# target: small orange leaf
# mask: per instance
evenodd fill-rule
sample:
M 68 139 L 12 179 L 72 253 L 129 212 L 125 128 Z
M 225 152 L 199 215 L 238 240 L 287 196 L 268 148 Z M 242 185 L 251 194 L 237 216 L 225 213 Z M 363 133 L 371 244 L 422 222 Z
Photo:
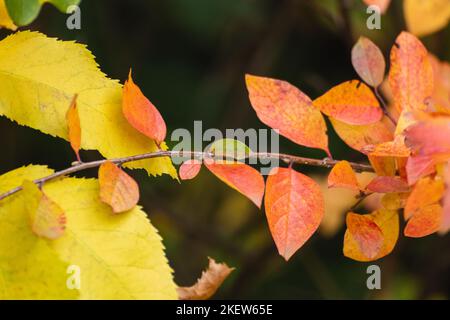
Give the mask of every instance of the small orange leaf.
M 281 135 L 289 139 L 298 144 L 309 147 L 322 149 L 330 156 L 328 145 L 327 127 L 323 117 L 319 110 L 313 107 L 311 99 L 294 86 L 284 81 L 268 78 L 246 75 L 246 83 L 249 94 L 250 101 L 258 117 L 261 121 L 275 130 Z
M 418 180 L 431 174 L 435 172 L 435 160 L 430 156 L 410 156 L 407 161 L 406 166 L 406 173 L 409 186 L 410 185 L 415 185 Z
M 382 121 L 377 122 L 373 124 L 365 125 L 350 125 L 330 117 L 330 120 L 335 130 L 338 135 L 347 145 L 356 150 L 360 152 L 365 153 L 365 149 L 364 148 L 368 145 L 376 145 L 385 142 L 392 141 L 394 137 L 392 131 L 386 123 Z
M 405 207 L 407 199 L 408 199 L 409 195 L 409 193 L 386 193 L 381 199 L 381 203 L 383 207 L 384 208 L 390 210 L 395 210 L 400 209 Z
M 80 156 L 79 155 L 79 151 L 81 147 L 81 131 L 80 120 L 76 102 L 77 98 L 77 95 L 75 95 L 68 110 L 66 114 L 66 119 L 68 127 L 68 135 L 71 146 L 75 153 L 78 161 L 81 162 Z
M 64 212 L 59 205 L 46 196 L 46 194 L 42 191 L 32 182 L 28 180 L 25 180 L 22 186 L 25 199 L 25 205 L 28 212 L 29 212 L 32 230 L 37 236 L 53 240 L 62 236 L 64 232 L 66 224 L 66 217 Z
M 426 99 L 432 96 L 434 89 L 434 79 L 432 67 L 429 59 L 427 50 L 420 40 L 413 35 L 407 32 L 402 32 L 397 38 L 395 44 L 392 48 L 390 57 L 391 61 L 391 66 L 389 76 L 389 83 L 392 90 L 396 108 L 400 113 L 403 109 L 408 111 L 426 109 Z
M 340 187 L 354 190 L 359 191 L 360 187 L 355 173 L 352 168 L 349 162 L 344 160 L 345 161 L 340 161 L 335 165 L 331 171 L 328 176 L 328 188 L 336 187 Z
M 197 281 L 197 283 L 190 287 L 178 287 L 177 292 L 180 300 L 205 300 L 210 298 L 216 292 L 223 282 L 235 268 L 229 268 L 227 264 L 223 263 L 218 263 L 213 259 L 209 257 L 209 266 L 207 270 L 203 272 L 201 276 Z
M 151 139 L 155 140 L 158 145 L 165 140 L 166 134 L 166 125 L 161 115 L 154 105 L 145 97 L 140 89 L 133 81 L 131 71 L 130 71 L 128 80 L 125 83 L 123 90 L 123 114 L 130 124 L 137 130 Z
M 222 181 L 248 198 L 259 208 L 261 207 L 262 200 L 264 193 L 264 179 L 259 171 L 241 162 L 233 162 L 224 160 L 216 161 L 209 159 L 205 159 L 204 164 L 212 173 Z
M 378 176 L 373 179 L 366 187 L 367 190 L 372 192 L 381 193 L 406 192 L 409 191 L 409 186 L 407 183 L 407 181 L 400 177 L 396 176 Z
M 369 6 L 374 5 L 378 6 L 380 10 L 381 13 L 385 13 L 389 6 L 391 0 L 363 0 L 365 4 Z
M 358 41 L 354 46 L 352 50 L 352 63 L 354 68 L 363 81 L 364 81 L 369 85 L 373 87 L 378 87 L 383 82 L 385 73 L 386 65 L 384 57 L 381 51 L 376 44 L 375 45 L 372 41 L 365 37 L 360 37 Z
M 369 259 L 375 258 L 381 249 L 383 244 L 384 239 L 383 234 L 381 230 L 375 222 L 367 215 L 360 215 L 351 212 L 347 214 L 346 221 L 348 231 L 352 234 L 353 238 L 359 246 L 359 250 L 363 255 Z
M 383 157 L 373 156 L 369 154 L 368 157 L 369 161 L 371 165 L 374 169 L 375 173 L 380 176 L 392 176 L 396 175 L 396 162 L 394 158 L 392 157 Z
M 100 166 L 98 175 L 100 188 L 100 197 L 101 201 L 111 206 L 114 213 L 121 213 L 130 210 L 135 207 L 139 199 L 139 188 L 135 180 L 116 165 L 110 161 L 106 161 Z
M 280 255 L 287 260 L 312 236 L 317 229 L 324 215 L 324 201 L 320 186 L 312 179 L 290 168 L 273 168 L 267 180 L 265 203 L 266 214 L 270 230 Z
M 428 177 L 419 180 L 415 185 L 406 203 L 404 211 L 404 216 L 406 220 L 415 215 L 415 212 L 425 207 L 438 202 L 442 198 L 444 191 L 445 186 L 443 181 L 438 179 L 432 179 Z
M 381 231 L 383 240 L 382 244 L 376 255 L 371 258 L 366 255 L 361 249 L 360 247 L 372 249 L 374 250 L 367 250 L 369 253 L 374 252 L 378 245 L 379 234 L 370 227 L 361 230 L 357 228 L 347 228 L 344 238 L 344 246 L 343 250 L 345 256 L 354 260 L 364 262 L 377 260 L 389 254 L 394 248 L 399 236 L 399 219 L 396 211 L 381 209 L 370 214 L 364 215 L 365 219 L 369 219 L 376 224 Z M 365 239 L 374 239 L 374 244 L 363 246 L 360 243 Z M 369 234 L 365 236 L 364 232 L 369 232 Z
M 409 219 L 406 226 L 404 230 L 404 235 L 408 237 L 420 238 L 429 235 L 438 231 L 441 225 L 442 221 L 442 217 L 443 213 L 442 206 L 438 204 L 434 204 L 421 208 L 415 212 L 413 216 Z
M 410 156 L 411 152 L 409 148 L 405 146 L 404 141 L 404 136 L 396 136 L 394 140 L 392 141 L 382 143 L 375 146 L 367 146 L 363 149 L 367 152 L 372 156 L 385 157 L 405 157 L 405 158 Z
M 194 159 L 191 159 L 187 160 L 180 166 L 179 171 L 179 175 L 181 180 L 188 180 L 192 179 L 196 177 L 200 171 L 202 164 L 202 162 L 198 160 Z
M 313 105 L 318 108 L 325 114 L 345 123 L 355 125 L 366 125 L 380 121 L 383 116 L 383 112 L 379 105 L 379 103 L 372 91 L 367 85 L 357 80 L 351 80 L 343 83 L 332 88 L 323 95 L 313 101 Z

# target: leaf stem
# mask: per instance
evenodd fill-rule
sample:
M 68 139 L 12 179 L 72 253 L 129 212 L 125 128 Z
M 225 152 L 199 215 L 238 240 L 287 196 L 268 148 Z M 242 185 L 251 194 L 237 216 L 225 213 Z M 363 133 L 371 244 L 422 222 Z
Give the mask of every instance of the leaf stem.
M 385 115 L 396 127 L 397 123 L 397 122 L 395 118 L 389 113 L 387 104 L 385 100 L 383 98 L 378 89 L 378 87 L 375 87 L 374 90 L 376 96 L 382 105 L 382 108 Z
M 192 151 L 161 151 L 163 150 L 154 152 L 119 158 L 98 160 L 90 162 L 77 162 L 70 167 L 33 181 L 36 185 L 42 185 L 47 182 L 54 179 L 81 171 L 98 167 L 107 161 L 113 162 L 118 165 L 122 165 L 126 163 L 142 160 L 163 157 L 186 157 L 199 159 L 208 158 L 214 158 L 214 154 L 210 152 Z M 268 158 L 279 159 L 288 164 L 294 163 L 321 167 L 330 168 L 340 161 L 327 158 L 323 159 L 318 159 L 308 158 L 285 154 L 277 153 L 253 153 L 248 157 L 257 159 Z M 364 171 L 373 172 L 373 168 L 369 164 L 351 163 L 350 164 L 355 171 L 360 172 Z M 0 195 L 0 201 L 22 190 L 21 185 Z

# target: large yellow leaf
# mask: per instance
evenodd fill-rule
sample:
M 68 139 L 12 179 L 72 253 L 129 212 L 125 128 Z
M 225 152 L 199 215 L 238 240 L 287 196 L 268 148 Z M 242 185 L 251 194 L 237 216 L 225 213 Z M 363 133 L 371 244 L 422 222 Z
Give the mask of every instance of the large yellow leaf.
M 149 152 L 158 150 L 155 143 L 129 125 L 122 113 L 122 86 L 115 80 L 111 80 L 99 70 L 94 58 L 84 45 L 68 41 L 63 42 L 53 38 L 49 38 L 40 33 L 27 31 L 13 34 L 0 42 L 0 115 L 4 115 L 20 124 L 32 127 L 50 135 L 68 139 L 68 130 L 65 116 L 74 95 L 78 94 L 77 104 L 81 125 L 82 136 L 81 147 L 85 149 L 96 149 L 107 158 L 127 156 Z M 168 157 L 139 161 L 129 165 L 133 168 L 145 168 L 149 174 L 157 175 L 167 173 L 176 178 L 176 171 Z
M 435 32 L 445 27 L 450 19 L 450 0 L 404 0 L 404 12 L 405 18 L 409 31 L 418 36 L 424 36 Z
M 177 299 L 176 287 L 172 278 L 172 271 L 168 264 L 160 237 L 141 209 L 137 207 L 122 215 L 113 215 L 111 209 L 100 201 L 98 197 L 99 187 L 96 179 L 65 178 L 45 185 L 43 190 L 47 196 L 59 204 L 66 214 L 67 223 L 64 235 L 52 241 L 39 238 L 32 232 L 23 202 L 24 195 L 23 191 L 0 202 L 0 233 L 2 237 L 0 244 L 0 298 L 24 298 L 47 299 L 60 298 L 103 299 Z M 13 171 L 0 177 L 0 193 L 21 184 L 23 179 L 34 179 L 52 172 L 44 167 L 32 166 Z M 66 272 L 69 265 L 79 266 L 81 279 L 79 290 L 69 290 L 66 285 L 67 278 L 71 275 Z
M 4 0 L 0 0 L 0 29 L 4 27 L 5 28 L 7 28 L 11 30 L 15 30 L 18 28 L 17 27 L 13 22 L 8 13 Z

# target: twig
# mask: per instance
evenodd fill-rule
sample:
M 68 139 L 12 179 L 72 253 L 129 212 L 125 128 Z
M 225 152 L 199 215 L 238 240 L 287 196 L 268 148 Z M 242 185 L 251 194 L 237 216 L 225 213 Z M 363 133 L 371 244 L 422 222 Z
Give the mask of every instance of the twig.
M 109 161 L 119 165 L 140 160 L 162 157 L 186 157 L 199 159 L 210 158 L 214 158 L 214 154 L 209 152 L 185 151 L 156 151 L 158 152 L 147 153 L 133 156 L 110 159 L 105 159 L 89 162 L 85 162 L 81 163 L 77 162 L 72 166 L 42 178 L 33 181 L 36 185 L 41 185 L 51 180 L 77 172 L 101 166 L 105 162 Z M 253 153 L 248 157 L 256 159 L 267 158 L 279 159 L 288 164 L 294 163 L 322 167 L 330 168 L 340 161 L 327 158 L 323 159 L 315 159 L 295 156 L 286 154 L 274 153 Z M 357 163 L 350 163 L 354 170 L 359 172 L 366 171 L 373 172 L 374 170 L 370 165 Z M 21 185 L 0 195 L 0 200 L 5 198 L 22 190 Z
M 387 104 L 379 92 L 378 87 L 375 87 L 374 90 L 376 96 L 382 105 L 382 108 L 385 115 L 394 125 L 397 125 L 397 122 L 393 116 L 389 113 Z

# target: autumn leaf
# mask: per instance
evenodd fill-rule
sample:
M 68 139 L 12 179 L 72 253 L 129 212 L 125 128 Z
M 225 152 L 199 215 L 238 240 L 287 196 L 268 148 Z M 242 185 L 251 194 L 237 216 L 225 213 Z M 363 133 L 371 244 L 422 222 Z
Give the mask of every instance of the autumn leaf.
M 290 168 L 273 168 L 267 180 L 265 202 L 265 208 L 270 230 L 280 255 L 289 260 L 296 251 L 312 236 L 319 226 L 324 214 L 324 199 L 319 185 L 312 179 Z
M 50 135 L 68 139 L 66 113 L 74 94 L 78 93 L 77 106 L 82 130 L 81 148 L 85 150 L 97 150 L 106 158 L 123 157 L 157 151 L 158 148 L 154 142 L 134 129 L 125 119 L 122 112 L 122 86 L 115 80 L 108 79 L 99 69 L 91 53 L 83 45 L 68 41 L 59 41 L 37 32 L 24 31 L 16 33 L 0 41 L 0 86 L 2 90 L 0 97 L 0 113 L 22 125 L 26 125 Z M 159 158 L 142 160 L 127 164 L 126 167 L 147 169 L 148 174 L 157 175 L 166 173 L 177 179 L 177 173 L 168 156 Z M 161 149 L 167 149 L 166 144 L 161 144 Z
M 261 207 L 262 200 L 264 193 L 264 180 L 259 171 L 243 163 L 239 162 L 224 161 L 220 160 L 215 161 L 211 159 L 205 159 L 204 164 L 212 173 L 222 181 L 248 198 L 259 208 Z
M 384 238 L 382 231 L 378 225 L 371 219 L 369 215 L 361 215 L 350 212 L 348 213 L 346 218 L 347 230 L 352 236 L 356 243 L 358 244 L 359 250 L 363 255 L 369 259 L 374 259 L 377 255 L 381 249 L 383 244 Z
M 435 32 L 445 27 L 450 19 L 450 2 L 447 0 L 404 0 L 404 14 L 407 26 L 410 32 L 418 36 L 425 36 Z
M 391 1 L 392 0 L 363 0 L 365 4 L 369 6 L 374 5 L 375 5 L 379 7 L 381 13 L 385 13 L 388 8 Z
M 269 78 L 259 77 L 247 74 L 245 78 L 251 104 L 255 110 L 259 119 L 264 123 L 274 129 L 281 135 L 289 139 L 298 144 L 309 147 L 323 149 L 330 157 L 326 124 L 321 113 L 313 106 L 310 98 L 294 86 L 284 81 Z
M 369 145 L 364 147 L 364 151 L 372 156 L 383 157 L 402 157 L 406 158 L 410 156 L 411 152 L 409 148 L 405 145 L 404 141 L 405 137 L 403 136 L 396 136 L 393 141 L 386 142 L 373 146 Z
M 77 95 L 75 95 L 71 103 L 67 112 L 66 117 L 68 128 L 68 135 L 70 144 L 76 155 L 78 161 L 81 162 L 79 152 L 81 145 L 81 129 L 79 116 L 77 107 L 76 103 Z
M 435 160 L 430 156 L 410 156 L 407 161 L 406 165 L 407 179 L 409 185 L 415 185 L 418 180 L 431 174 L 435 172 Z
M 201 276 L 193 286 L 189 287 L 178 287 L 177 292 L 180 300 L 204 300 L 208 299 L 213 296 L 218 289 L 224 281 L 234 269 L 229 267 L 224 263 L 218 263 L 213 259 L 209 257 L 209 265 L 207 270 L 203 271 Z
M 337 120 L 353 125 L 365 125 L 374 123 L 380 121 L 383 116 L 383 112 L 379 105 L 378 101 L 370 88 L 363 83 L 357 80 L 351 80 L 343 83 L 334 87 L 325 93 L 325 94 L 313 101 L 313 105 L 318 108 L 325 114 L 332 117 Z
M 360 37 L 358 41 L 352 49 L 351 57 L 353 66 L 355 70 L 364 82 L 373 87 L 378 87 L 383 82 L 385 74 L 386 65 L 384 57 L 380 49 L 369 39 L 365 37 Z
M 37 236 L 53 240 L 62 236 L 64 232 L 66 224 L 66 217 L 64 212 L 61 207 L 40 190 L 34 183 L 28 180 L 25 180 L 22 185 L 24 197 L 25 206 L 29 215 L 31 224 L 31 228 Z
M 180 166 L 179 171 L 179 176 L 181 180 L 188 180 L 192 179 L 196 177 L 200 171 L 202 164 L 202 162 L 198 160 L 194 159 L 191 159 L 187 160 Z
M 433 98 L 436 107 L 436 111 L 444 112 L 450 115 L 450 64 L 447 62 L 439 61 L 434 55 L 430 54 L 429 57 L 433 70 L 434 78 L 434 89 Z
M 382 157 L 374 156 L 369 154 L 368 157 L 370 163 L 375 172 L 378 176 L 395 176 L 397 168 L 396 167 L 396 163 L 395 158 L 391 157 Z
M 419 208 L 414 214 L 407 222 L 407 224 L 404 230 L 404 235 L 408 237 L 418 238 L 423 237 L 429 235 L 438 231 L 441 226 L 442 220 L 443 210 L 441 205 L 437 204 L 433 204 L 428 206 Z
M 442 198 L 444 190 L 444 182 L 439 179 L 434 179 L 427 177 L 419 180 L 415 185 L 406 203 L 404 210 L 404 216 L 406 220 L 415 215 L 415 212 L 420 209 L 430 205 L 436 203 Z
M 131 210 L 136 206 L 139 200 L 139 189 L 138 185 L 132 177 L 131 177 L 115 164 L 109 161 L 106 161 L 100 166 L 98 175 L 100 188 L 100 199 L 111 207 L 114 213 L 119 213 Z
M 330 121 L 339 137 L 349 146 L 354 149 L 360 152 L 365 153 L 365 147 L 368 145 L 375 145 L 393 140 L 393 135 L 391 130 L 387 124 L 383 121 L 380 121 L 373 124 L 365 125 L 353 125 L 347 124 L 331 117 L 330 116 Z
M 391 66 L 389 76 L 389 82 L 393 95 L 396 108 L 400 112 L 403 110 L 409 111 L 414 110 L 422 110 L 426 108 L 426 100 L 433 95 L 434 87 L 434 79 L 432 67 L 428 55 L 428 51 L 420 41 L 413 35 L 407 32 L 402 32 L 397 38 L 390 54 Z
M 397 210 L 405 207 L 406 203 L 407 200 L 410 194 L 408 193 L 387 193 L 386 195 L 385 193 L 381 199 L 381 203 L 382 207 L 388 210 Z
M 384 193 L 401 192 L 405 192 L 409 191 L 409 186 L 407 182 L 403 178 L 396 176 L 378 176 L 373 179 L 366 187 L 367 190 L 371 192 Z
M 344 160 L 345 161 L 340 161 L 335 165 L 331 171 L 328 176 L 328 187 L 330 188 L 335 187 L 339 187 L 351 189 L 357 191 L 361 190 L 356 176 L 356 175 L 351 166 L 349 162 Z
M 177 295 L 171 269 L 165 256 L 161 238 L 142 210 L 136 206 L 128 214 L 112 216 L 109 208 L 98 199 L 99 185 L 96 179 L 64 178 L 46 183 L 43 187 L 43 192 L 51 199 L 56 199 L 67 218 L 66 230 L 60 238 L 50 241 L 36 236 L 31 229 L 28 213 L 24 208 L 26 192 L 21 192 L 2 200 L 0 207 L 0 232 L 2 236 L 0 243 L 0 267 L 2 271 L 0 299 L 151 299 L 176 299 Z M 0 194 L 21 184 L 24 179 L 34 180 L 53 173 L 53 171 L 41 166 L 29 166 L 12 171 L 0 176 Z M 72 265 L 80 267 L 80 289 L 70 290 L 66 285 L 68 277 L 67 268 Z
M 145 97 L 139 87 L 133 82 L 132 75 L 130 70 L 129 76 L 123 87 L 123 103 L 122 101 L 123 114 L 130 124 L 137 130 L 151 139 L 155 140 L 158 145 L 165 140 L 166 134 L 166 125 L 161 115 L 154 105 Z
M 5 0 L 0 0 L 0 28 L 4 27 L 13 31 L 14 31 L 18 28 L 17 27 L 12 20 L 11 17 L 10 17 L 5 4 Z
M 442 202 L 443 204 L 443 214 L 442 223 L 440 227 L 439 232 L 443 234 L 447 233 L 450 229 L 450 165 L 448 162 L 444 172 L 445 185 L 446 187 Z
M 354 260 L 364 262 L 377 260 L 389 254 L 395 246 L 399 235 L 399 219 L 396 211 L 381 209 L 370 214 L 364 215 L 364 219 L 368 219 L 375 223 L 381 231 L 383 239 L 382 244 L 376 255 L 370 258 L 362 251 L 360 243 L 366 239 L 374 239 L 374 244 L 363 246 L 367 251 L 366 247 L 373 250 L 368 250 L 369 253 L 373 251 L 378 247 L 378 234 L 373 227 L 360 230 L 356 228 L 351 228 L 356 234 L 355 236 L 348 227 L 344 236 L 344 246 L 343 251 L 345 256 Z M 369 232 L 369 234 L 364 234 L 364 232 Z M 363 232 L 363 235 L 358 233 Z M 367 226 L 369 224 L 365 222 Z

